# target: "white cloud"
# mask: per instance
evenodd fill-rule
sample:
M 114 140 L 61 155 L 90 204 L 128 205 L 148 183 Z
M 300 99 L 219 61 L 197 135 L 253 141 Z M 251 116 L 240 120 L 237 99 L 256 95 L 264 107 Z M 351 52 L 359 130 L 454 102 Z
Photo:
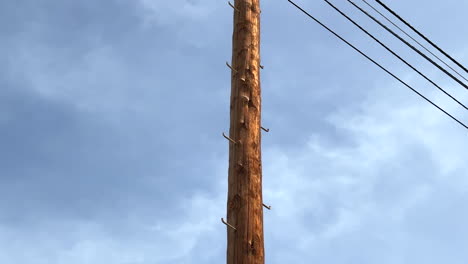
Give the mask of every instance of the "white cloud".
M 379 236 L 390 244 L 397 239 L 391 235 L 399 228 L 403 229 L 408 218 L 408 212 L 414 213 L 413 209 L 433 203 L 433 194 L 447 189 L 468 198 L 467 180 L 468 167 L 464 161 L 468 147 L 465 130 L 432 107 L 414 98 L 403 89 L 399 91 L 391 90 L 397 95 L 389 98 L 379 95 L 384 88 L 380 88 L 369 94 L 368 99 L 360 103 L 358 107 L 349 107 L 335 111 L 327 119 L 338 129 L 346 132 L 351 139 L 351 143 L 344 145 L 325 144 L 321 134 L 313 134 L 309 140 L 304 139 L 304 147 L 293 152 L 283 152 L 279 149 L 265 148 L 264 163 L 265 199 L 273 205 L 274 211 L 266 214 L 269 234 L 279 240 L 284 239 L 290 243 L 298 243 L 304 258 L 311 252 L 318 250 L 324 245 L 351 237 Z M 448 107 L 452 113 L 463 116 L 463 112 L 455 107 Z M 280 258 L 289 252 L 269 252 Z M 290 228 L 285 229 L 279 228 L 286 225 Z M 348 245 L 351 252 L 354 245 Z
M 144 8 L 148 9 L 147 23 L 156 23 L 164 26 L 171 25 L 175 25 L 180 24 L 183 20 L 186 23 L 190 21 L 195 22 L 208 19 L 212 15 L 215 10 L 217 1 L 209 0 L 175 0 L 171 1 L 155 0 L 138 0 Z

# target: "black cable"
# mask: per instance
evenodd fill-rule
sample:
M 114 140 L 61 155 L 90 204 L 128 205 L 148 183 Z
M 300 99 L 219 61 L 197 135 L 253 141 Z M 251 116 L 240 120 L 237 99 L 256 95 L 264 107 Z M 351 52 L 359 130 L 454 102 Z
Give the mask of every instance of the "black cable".
M 363 2 L 376 12 L 390 23 L 397 28 L 408 37 L 433 56 L 442 63 L 449 68 L 459 76 L 462 78 L 466 81 L 468 81 L 468 79 L 466 78 L 456 70 L 439 57 L 427 48 L 421 43 L 410 35 L 404 30 L 399 26 L 378 10 L 372 5 L 365 0 L 362 0 Z
M 393 15 L 410 28 L 422 38 L 425 40 L 440 52 L 443 54 L 453 62 L 456 64 L 466 72 L 468 73 L 468 71 L 463 65 L 453 58 L 442 49 L 439 47 L 416 29 L 410 24 L 398 15 L 398 14 L 388 7 L 382 2 L 378 0 L 375 1 L 378 3 Z
M 377 19 L 364 10 L 359 6 L 352 1 L 350 0 L 346 0 L 349 2 L 363 13 L 373 20 L 390 33 L 416 52 L 421 56 L 430 62 L 440 70 L 446 74 L 461 85 L 466 89 L 468 89 L 468 86 L 450 73 L 445 69 L 435 62 L 430 58 L 408 42 L 396 33 L 390 29 Z
M 306 11 L 291 0 L 287 0 L 294 6 L 305 14 L 328 31 L 334 35 L 349 46 L 366 58 L 376 65 L 388 74 L 390 75 L 415 93 L 425 100 L 444 113 L 455 121 L 466 129 L 468 130 L 468 126 L 463 123 L 459 120 L 443 109 L 426 97 L 402 80 L 367 55 L 342 37 L 317 19 L 311 15 Z
M 343 16 L 347 19 L 362 31 L 365 33 L 375 41 L 400 60 L 424 78 L 449 97 L 467 110 L 468 110 L 468 108 L 454 97 L 442 88 L 429 78 L 400 56 L 387 46 L 375 37 L 356 22 L 327 0 L 324 0 L 327 4 L 331 6 L 332 8 Z

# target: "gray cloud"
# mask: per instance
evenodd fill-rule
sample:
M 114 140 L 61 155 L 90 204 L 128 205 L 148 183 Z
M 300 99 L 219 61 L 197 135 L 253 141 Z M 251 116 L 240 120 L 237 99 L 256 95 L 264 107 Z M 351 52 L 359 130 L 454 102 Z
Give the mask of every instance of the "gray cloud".
M 6 62 L 0 68 L 0 245 L 0 262 L 16 264 L 37 263 L 162 263 L 218 263 L 225 260 L 225 227 L 218 221 L 225 213 L 227 162 L 227 145 L 220 133 L 228 130 L 229 74 L 223 63 L 230 58 L 232 11 L 226 3 L 215 1 L 116 1 L 23 1 L 0 4 L 1 59 Z M 288 6 L 287 2 L 263 2 L 262 64 L 266 66 L 263 72 L 263 124 L 272 130 L 263 137 L 265 201 L 273 205 L 273 210 L 265 213 L 267 262 L 388 263 L 422 262 L 427 263 L 460 263 L 464 258 L 466 216 L 460 208 L 467 195 L 466 166 L 463 158 L 467 148 L 464 131 Z M 415 3 L 395 3 L 395 8 L 422 25 L 427 33 L 463 60 L 467 54 L 459 35 L 443 29 L 450 24 L 461 33 L 463 3 L 448 0 L 443 7 L 456 13 L 438 11 L 441 2 L 428 1 L 423 12 L 413 13 Z M 320 3 L 307 3 L 307 7 L 332 26 L 462 118 L 466 115 L 389 57 Z M 411 59 L 463 99 L 465 95 L 447 79 L 412 55 Z M 436 22 L 430 16 L 436 14 L 445 18 Z M 393 46 L 398 43 L 383 35 Z M 359 15 L 343 4 L 355 17 Z M 409 51 L 399 48 L 408 57 Z

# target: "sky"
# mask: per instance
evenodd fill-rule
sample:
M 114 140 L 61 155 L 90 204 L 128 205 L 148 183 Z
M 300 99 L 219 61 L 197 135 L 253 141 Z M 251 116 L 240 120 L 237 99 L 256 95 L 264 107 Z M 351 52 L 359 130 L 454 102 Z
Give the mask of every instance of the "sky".
M 224 64 L 231 59 L 233 11 L 226 1 L 204 0 L 41 0 L 0 1 L 0 171 L 0 264 L 219 264 L 226 260 L 226 226 L 219 220 L 226 215 L 228 144 L 220 133 L 229 131 L 230 70 Z M 389 264 L 419 263 L 432 264 L 465 264 L 468 257 L 468 210 L 464 210 L 468 200 L 467 131 L 324 30 L 284 0 L 262 1 L 261 72 L 263 104 L 262 124 L 271 130 L 262 137 L 264 200 L 273 210 L 264 212 L 266 263 Z M 402 1 L 385 2 L 461 62 L 468 66 L 466 13 L 468 2 L 455 0 Z M 468 116 L 461 108 L 359 31 L 322 1 L 296 0 L 307 10 L 420 91 L 466 123 Z M 466 91 L 357 11 L 347 1 L 335 0 L 334 3 L 463 102 L 468 103 Z

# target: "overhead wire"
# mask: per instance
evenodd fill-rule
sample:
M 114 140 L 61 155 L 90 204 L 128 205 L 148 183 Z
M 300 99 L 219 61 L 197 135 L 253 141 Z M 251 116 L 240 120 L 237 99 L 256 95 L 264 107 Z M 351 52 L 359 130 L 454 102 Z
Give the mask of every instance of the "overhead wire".
M 360 25 L 343 12 L 338 8 L 330 2 L 327 0 L 323 0 L 330 6 L 353 24 L 379 44 L 389 52 L 412 69 L 421 76 L 428 81 L 438 89 L 448 96 L 453 100 L 463 107 L 466 110 L 468 110 L 468 107 L 466 106 L 449 93 L 424 74 L 404 59 L 390 48 L 370 33 Z
M 398 77 L 366 54 L 362 51 L 349 42 L 337 33 L 310 14 L 308 12 L 291 0 L 288 0 L 291 4 L 306 15 L 324 28 L 345 43 L 357 52 L 373 63 L 388 74 L 397 80 L 422 98 L 429 103 L 448 116 L 453 120 L 463 127 L 468 130 L 468 126 L 462 122 L 432 101 L 419 92 L 411 86 Z
M 425 40 L 440 52 L 461 68 L 466 72 L 468 73 L 468 69 L 448 54 L 441 48 L 434 43 L 428 38 L 423 34 L 420 32 L 409 23 L 406 21 L 394 11 L 387 6 L 382 2 L 380 0 L 376 0 L 376 2 L 386 9 L 388 11 L 402 22 L 411 29 L 422 38 Z
M 418 49 L 411 44 L 389 28 L 380 21 L 363 9 L 351 0 L 346 0 L 350 3 L 355 7 L 382 27 L 387 31 L 397 38 L 409 47 L 436 67 L 454 80 L 466 89 L 468 89 L 468 86 L 445 69 Z
M 367 1 L 366 0 L 362 0 L 362 1 L 381 16 L 390 23 L 398 29 L 404 34 L 416 43 L 426 51 L 429 53 L 439 61 L 449 68 L 454 72 L 460 77 L 464 79 L 466 81 L 468 81 L 468 79 L 466 78 L 455 69 L 430 50 L 420 42 L 413 37 L 407 32 L 385 15 Z

